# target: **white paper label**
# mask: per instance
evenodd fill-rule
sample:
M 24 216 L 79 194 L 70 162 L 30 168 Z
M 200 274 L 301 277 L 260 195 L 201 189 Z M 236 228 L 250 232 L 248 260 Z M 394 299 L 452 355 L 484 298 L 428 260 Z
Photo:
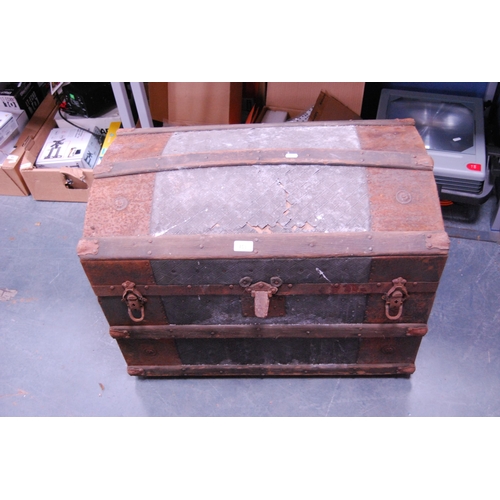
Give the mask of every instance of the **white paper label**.
M 235 241 L 234 242 L 234 251 L 237 252 L 253 252 L 253 241 L 245 241 L 237 240 Z

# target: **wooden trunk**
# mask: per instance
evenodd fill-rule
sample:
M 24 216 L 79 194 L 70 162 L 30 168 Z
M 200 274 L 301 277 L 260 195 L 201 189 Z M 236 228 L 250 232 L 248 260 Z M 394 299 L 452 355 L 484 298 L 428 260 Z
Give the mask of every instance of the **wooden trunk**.
M 78 255 L 128 366 L 128 374 L 142 376 L 232 376 L 407 375 L 415 371 L 415 362 L 450 246 L 444 227 L 430 158 L 411 120 L 288 123 L 284 124 L 122 130 L 95 170 Z

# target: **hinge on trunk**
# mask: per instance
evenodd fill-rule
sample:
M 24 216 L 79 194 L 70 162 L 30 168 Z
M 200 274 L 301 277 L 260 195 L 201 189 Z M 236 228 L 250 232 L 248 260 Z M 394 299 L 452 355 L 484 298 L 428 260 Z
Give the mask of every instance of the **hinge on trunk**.
M 136 287 L 135 283 L 127 281 L 122 284 L 124 291 L 122 296 L 122 300 L 127 306 L 129 316 L 132 321 L 137 322 L 142 322 L 144 319 L 144 305 L 147 300 L 135 287 Z M 135 315 L 133 311 L 139 311 L 140 315 L 139 317 Z
M 399 278 L 392 280 L 393 286 L 387 293 L 382 296 L 382 299 L 385 300 L 385 311 L 386 317 L 390 320 L 398 320 L 401 318 L 403 311 L 403 303 L 409 296 L 405 286 L 407 282 L 404 278 L 400 277 Z
M 271 278 L 270 283 L 268 283 L 261 281 L 251 285 L 252 280 L 248 277 L 244 277 L 239 282 L 242 287 L 246 289 L 246 292 L 250 293 L 254 300 L 254 312 L 256 317 L 261 318 L 266 318 L 268 315 L 271 296 L 277 292 L 283 281 L 278 277 Z

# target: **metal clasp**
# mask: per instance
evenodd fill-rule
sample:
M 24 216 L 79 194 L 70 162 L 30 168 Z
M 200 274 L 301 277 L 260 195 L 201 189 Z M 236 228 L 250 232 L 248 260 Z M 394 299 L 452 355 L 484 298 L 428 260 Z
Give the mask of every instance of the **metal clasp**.
M 246 292 L 250 293 L 254 300 L 254 312 L 256 317 L 261 318 L 267 318 L 269 311 L 270 299 L 273 294 L 277 293 L 278 289 L 283 283 L 279 277 L 275 277 L 271 278 L 270 283 L 268 283 L 261 281 L 251 285 L 251 278 L 245 277 L 240 280 L 240 286 L 246 289 Z
M 393 286 L 387 293 L 382 296 L 382 299 L 385 300 L 385 311 L 386 317 L 390 320 L 398 320 L 401 318 L 403 311 L 403 304 L 409 295 L 405 287 L 407 281 L 401 277 L 392 280 Z M 397 312 L 394 314 L 394 309 Z
M 135 283 L 129 281 L 125 281 L 122 285 L 124 292 L 122 296 L 122 300 L 127 306 L 128 314 L 131 320 L 135 322 L 142 322 L 144 319 L 144 304 L 148 301 L 135 287 Z M 140 316 L 136 316 L 133 311 L 140 311 Z

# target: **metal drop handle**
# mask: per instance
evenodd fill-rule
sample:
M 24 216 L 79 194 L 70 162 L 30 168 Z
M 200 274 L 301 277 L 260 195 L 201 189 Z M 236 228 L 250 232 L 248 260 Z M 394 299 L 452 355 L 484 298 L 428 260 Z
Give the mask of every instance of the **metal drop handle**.
M 122 297 L 122 301 L 126 304 L 129 317 L 132 321 L 138 323 L 143 321 L 145 317 L 145 309 L 144 305 L 147 300 L 135 287 L 135 283 L 127 281 L 122 284 L 124 291 Z M 134 315 L 134 311 L 139 311 L 139 316 Z
M 387 293 L 382 296 L 382 299 L 385 300 L 385 315 L 389 320 L 396 321 L 400 319 L 403 313 L 403 305 L 405 301 L 409 296 L 405 286 L 407 282 L 404 278 L 399 277 L 399 278 L 392 280 L 393 286 Z M 391 314 L 391 310 L 397 309 L 397 314 Z

